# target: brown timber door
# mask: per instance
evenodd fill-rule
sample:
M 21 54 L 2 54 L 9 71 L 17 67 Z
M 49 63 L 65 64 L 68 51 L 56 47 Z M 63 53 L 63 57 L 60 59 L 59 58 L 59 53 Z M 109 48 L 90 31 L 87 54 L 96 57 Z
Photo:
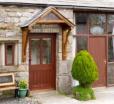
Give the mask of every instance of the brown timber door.
M 56 69 L 55 64 L 55 59 L 56 55 L 55 54 L 56 50 L 55 52 L 56 43 L 55 34 L 36 34 L 36 37 L 34 34 L 30 34 L 29 43 L 30 47 L 29 52 L 30 50 L 29 54 L 30 52 L 29 59 L 30 57 L 29 66 L 29 86 L 30 90 L 48 89 L 55 89 L 56 82 L 55 79 L 56 75 L 55 74 L 56 72 L 55 67 Z
M 106 59 L 107 61 L 107 50 L 106 37 L 104 36 L 99 37 L 101 36 L 90 36 L 89 39 L 89 48 L 88 46 L 89 50 L 90 54 L 91 53 L 95 60 L 98 66 L 99 75 L 99 79 L 92 85 L 95 87 L 99 87 L 106 86 L 107 78 L 106 74 L 107 72 L 106 71 L 107 63 Z

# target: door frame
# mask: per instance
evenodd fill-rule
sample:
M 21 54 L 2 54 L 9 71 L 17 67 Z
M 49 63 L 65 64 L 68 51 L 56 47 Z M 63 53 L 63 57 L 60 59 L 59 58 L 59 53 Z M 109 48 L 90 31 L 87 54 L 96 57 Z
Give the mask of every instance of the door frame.
M 31 51 L 30 48 L 31 50 L 30 46 L 30 42 L 32 38 L 45 37 L 43 38 L 50 36 L 52 36 L 53 34 L 54 39 L 53 37 L 53 41 L 55 41 L 54 43 L 55 43 L 54 47 L 53 51 L 54 49 L 54 63 L 53 61 L 54 65 L 54 72 L 55 76 L 54 74 L 55 78 L 54 76 L 55 80 L 55 84 L 53 89 L 56 90 L 56 82 L 57 84 L 56 80 L 56 35 L 58 34 L 54 33 L 29 33 L 28 36 L 29 43 L 28 41 L 29 45 L 29 61 L 28 59 L 29 63 L 28 61 L 29 65 L 29 90 L 31 85 L 30 82 L 30 67 L 31 63 L 30 65 L 31 58 L 30 60 L 31 54 L 30 55 Z M 46 90 L 44 89 L 36 89 L 39 90 Z M 44 36 L 41 36 L 42 35 Z M 32 92 L 32 89 L 31 90 Z M 33 90 L 34 90 L 34 89 L 33 88 Z
M 100 38 L 98 37 L 104 37 L 105 38 L 106 48 L 106 71 L 105 75 L 106 79 L 106 85 L 104 86 L 108 87 L 108 71 L 107 73 L 108 69 L 108 36 L 106 35 L 98 35 L 100 36 L 93 35 L 89 35 L 87 41 L 87 50 L 89 50 L 89 38 L 92 37 L 92 38 L 96 37 Z

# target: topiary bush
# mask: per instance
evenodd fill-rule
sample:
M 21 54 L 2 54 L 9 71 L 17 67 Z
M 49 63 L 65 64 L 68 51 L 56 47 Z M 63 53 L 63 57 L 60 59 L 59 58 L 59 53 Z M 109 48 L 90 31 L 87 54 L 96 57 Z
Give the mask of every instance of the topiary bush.
M 85 87 L 90 85 L 95 81 L 98 79 L 98 69 L 96 64 L 94 60 L 90 54 L 85 50 L 82 50 L 84 51 L 79 51 L 81 52 L 77 53 L 76 57 L 75 57 L 73 62 L 72 69 L 71 74 L 72 72 L 72 77 L 76 80 L 78 80 L 81 86 Z
M 86 89 L 84 90 L 88 89 L 92 91 L 91 84 L 92 86 L 92 83 L 98 79 L 98 69 L 96 64 L 94 60 L 90 54 L 91 53 L 89 53 L 85 50 L 83 50 L 79 52 L 74 59 L 72 67 L 72 72 L 71 70 L 72 76 L 74 79 L 79 81 L 79 86 L 74 88 L 76 89 L 74 92 L 73 90 L 73 94 L 75 91 L 75 95 L 74 93 L 75 96 L 77 92 L 78 90 L 78 92 L 80 96 L 80 100 L 82 99 L 81 96 L 82 95 L 84 94 L 81 94 L 87 92 L 83 90 Z M 87 96 L 90 96 L 91 100 L 93 97 L 91 97 L 95 94 L 90 95 L 92 94 L 88 94 L 90 93 L 88 92 Z M 85 96 L 86 98 L 86 94 L 85 93 L 83 97 Z M 74 97 L 77 98 L 76 96 Z M 80 89 L 82 90 L 79 90 Z

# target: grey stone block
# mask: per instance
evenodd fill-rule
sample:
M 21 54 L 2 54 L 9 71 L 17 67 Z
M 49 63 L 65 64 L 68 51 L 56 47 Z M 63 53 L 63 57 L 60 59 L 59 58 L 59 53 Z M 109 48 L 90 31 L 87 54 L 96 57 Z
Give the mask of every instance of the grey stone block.
M 60 61 L 59 62 L 59 67 L 58 71 L 59 69 L 58 74 L 61 75 L 68 74 L 69 76 L 72 64 L 72 61 L 70 60 L 62 60 Z
M 27 80 L 28 82 L 29 78 L 29 72 L 17 72 L 16 75 L 16 80 Z
M 58 72 L 59 75 L 64 74 L 68 74 L 69 73 L 67 65 L 67 61 L 59 61 L 59 74 Z
M 57 88 L 60 93 L 69 94 L 71 93 L 71 89 L 72 83 L 71 76 L 58 76 L 58 83 Z

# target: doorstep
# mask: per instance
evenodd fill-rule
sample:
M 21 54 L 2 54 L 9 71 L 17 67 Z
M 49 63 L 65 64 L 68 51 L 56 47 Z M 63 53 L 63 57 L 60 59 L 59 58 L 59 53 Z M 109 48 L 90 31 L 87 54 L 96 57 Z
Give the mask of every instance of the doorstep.
M 41 90 L 34 90 L 30 91 L 30 95 L 34 95 L 41 94 L 45 94 L 50 92 L 54 92 L 52 91 L 56 92 L 56 90 L 50 89 L 43 89 Z

